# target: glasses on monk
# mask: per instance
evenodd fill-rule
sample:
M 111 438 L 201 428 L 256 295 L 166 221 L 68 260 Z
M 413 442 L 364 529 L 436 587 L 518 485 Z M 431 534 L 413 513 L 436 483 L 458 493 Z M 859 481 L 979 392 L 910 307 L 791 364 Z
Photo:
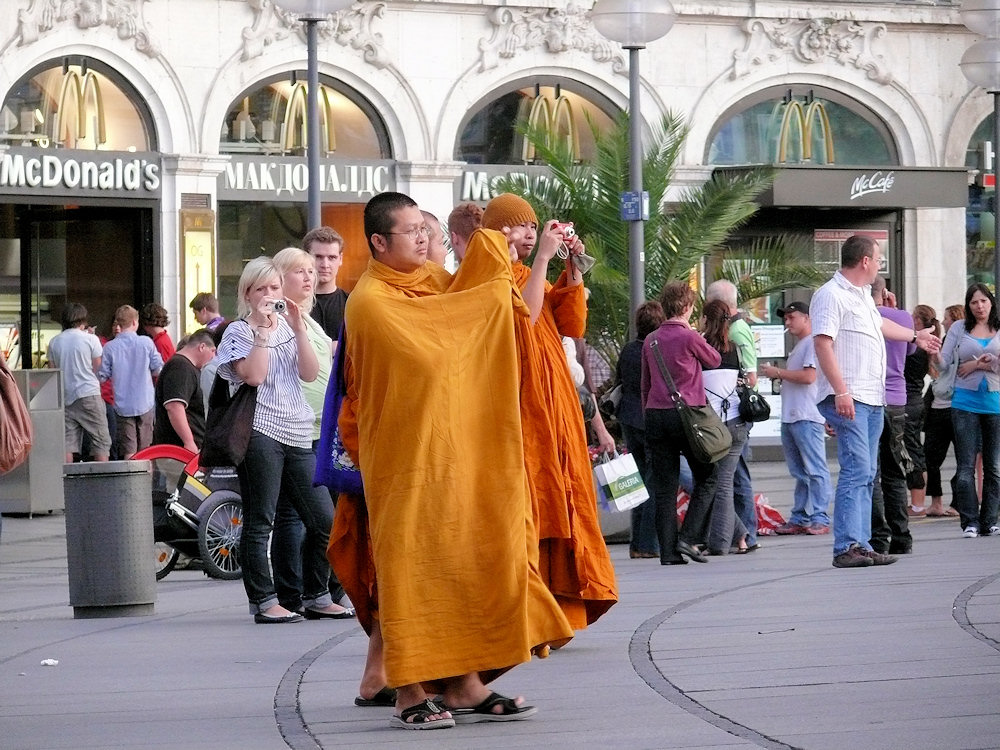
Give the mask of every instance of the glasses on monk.
M 431 231 L 427 225 L 422 225 L 422 226 L 405 231 L 397 232 L 387 232 L 381 233 L 387 235 L 397 235 L 406 236 L 413 241 L 417 241 L 421 235 L 426 238 L 429 238 Z

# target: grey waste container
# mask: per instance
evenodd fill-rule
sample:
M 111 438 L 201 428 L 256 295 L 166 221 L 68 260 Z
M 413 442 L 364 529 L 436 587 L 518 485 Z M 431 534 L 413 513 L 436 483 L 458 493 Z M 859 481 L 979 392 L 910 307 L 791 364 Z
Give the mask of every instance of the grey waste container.
M 68 464 L 64 466 L 65 517 L 70 601 L 76 618 L 135 616 L 152 614 L 156 597 L 151 477 L 151 462 L 130 460 Z

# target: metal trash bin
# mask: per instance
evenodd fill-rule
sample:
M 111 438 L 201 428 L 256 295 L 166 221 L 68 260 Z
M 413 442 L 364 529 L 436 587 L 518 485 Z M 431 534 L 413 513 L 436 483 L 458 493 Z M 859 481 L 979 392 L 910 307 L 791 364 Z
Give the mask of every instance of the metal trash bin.
M 156 592 L 152 506 L 151 465 L 149 461 L 121 461 L 66 464 L 64 468 L 65 516 L 70 602 L 76 618 L 122 617 L 153 614 Z

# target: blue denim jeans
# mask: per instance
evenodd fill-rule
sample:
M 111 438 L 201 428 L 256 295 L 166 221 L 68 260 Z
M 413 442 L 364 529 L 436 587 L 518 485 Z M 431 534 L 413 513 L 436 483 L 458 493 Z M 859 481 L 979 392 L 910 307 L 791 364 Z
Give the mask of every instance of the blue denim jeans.
M 800 526 L 822 525 L 830 526 L 828 511 L 833 494 L 832 484 L 826 457 L 823 424 L 806 420 L 781 424 L 781 441 L 790 475 L 794 478 L 793 505 L 788 522 Z
M 883 408 L 854 401 L 855 419 L 847 419 L 836 413 L 833 396 L 829 396 L 818 404 L 819 411 L 835 431 L 840 472 L 835 492 L 833 531 L 834 541 L 833 553 L 835 557 L 855 545 L 870 550 L 872 498 L 873 485 L 877 469 L 879 442 L 884 423 Z
M 739 525 L 739 537 L 744 534 L 743 524 L 737 524 L 736 520 L 737 516 L 734 501 L 734 476 L 749 434 L 749 424 L 738 418 L 726 423 L 733 441 L 728 454 L 717 462 L 715 471 L 717 480 L 707 540 L 708 548 L 714 554 L 728 554 L 730 548 L 739 542 L 735 532 Z
M 244 461 L 237 468 L 240 481 L 244 518 L 240 547 L 240 555 L 244 583 L 252 614 L 268 610 L 278 602 L 268 560 L 268 545 L 279 497 L 290 502 L 305 525 L 306 532 L 302 550 L 302 597 L 304 605 L 321 608 L 333 603 L 329 591 L 329 565 L 325 555 L 333 518 L 333 508 L 328 493 L 325 498 L 312 487 L 315 465 L 315 456 L 311 449 L 289 446 L 254 431 Z M 286 553 L 275 549 L 276 554 Z
M 957 468 L 955 484 L 957 505 L 962 527 L 972 526 L 982 531 L 996 525 L 1000 508 L 1000 414 L 978 414 L 951 407 Z M 975 463 L 981 445 L 983 460 L 983 489 L 981 503 L 977 498 Z
M 304 605 L 315 606 L 313 602 L 303 602 L 303 590 L 302 577 L 304 545 L 306 534 L 306 527 L 290 499 L 286 494 L 278 498 L 271 541 L 271 561 L 276 593 L 281 605 L 292 611 L 300 610 Z M 333 601 L 338 602 L 344 595 L 344 590 L 331 568 L 329 578 L 329 592 Z M 312 489 L 322 496 L 318 502 L 335 508 L 335 504 L 326 486 L 319 486 Z M 313 448 L 315 454 L 317 441 L 314 441 Z
M 753 546 L 757 541 L 757 514 L 750 474 L 747 462 L 750 451 L 749 438 L 743 444 L 742 451 L 734 473 L 733 496 L 736 514 L 746 529 L 747 535 L 746 541 L 748 546 Z
M 659 546 L 655 525 L 656 505 L 650 490 L 652 478 L 649 464 L 644 430 L 621 424 L 626 447 L 635 459 L 644 483 L 651 498 L 631 510 L 631 528 L 630 551 L 659 555 Z

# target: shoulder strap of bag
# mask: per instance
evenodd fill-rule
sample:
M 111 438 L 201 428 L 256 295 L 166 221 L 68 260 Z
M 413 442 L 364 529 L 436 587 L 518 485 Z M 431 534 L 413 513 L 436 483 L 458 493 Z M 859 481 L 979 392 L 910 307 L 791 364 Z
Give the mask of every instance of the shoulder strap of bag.
M 658 346 L 658 342 L 654 339 L 650 344 L 650 348 L 654 355 L 660 372 L 670 391 L 673 400 L 675 404 L 684 403 L 678 391 L 671 375 L 665 364 Z

